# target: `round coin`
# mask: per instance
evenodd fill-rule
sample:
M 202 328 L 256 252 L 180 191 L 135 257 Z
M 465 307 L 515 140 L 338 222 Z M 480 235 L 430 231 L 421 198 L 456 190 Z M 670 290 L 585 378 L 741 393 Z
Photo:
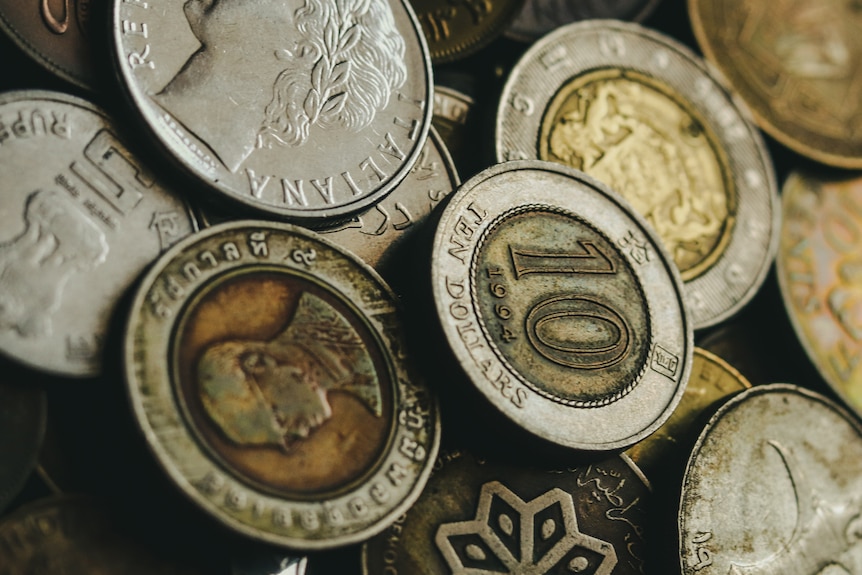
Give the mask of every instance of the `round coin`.
M 534 160 L 499 164 L 476 175 L 452 195 L 435 232 L 432 256 L 432 283 L 437 312 L 450 347 L 473 385 L 502 413 L 523 428 L 554 443 L 582 450 L 609 450 L 628 447 L 657 429 L 670 415 L 682 395 L 690 370 L 693 333 L 683 305 L 679 275 L 649 226 L 621 197 L 593 178 L 565 166 Z
M 647 18 L 659 3 L 659 0 L 526 0 L 525 4 L 506 32 L 506 36 L 521 41 L 531 43 L 546 34 L 562 26 L 578 21 L 596 19 L 615 19 L 640 22 Z
M 123 143 L 113 123 L 104 112 L 84 100 L 54 92 L 23 91 L 0 94 L 0 175 L 4 189 L 0 206 L 0 352 L 33 368 L 67 376 L 90 376 L 101 371 L 101 354 L 110 319 L 117 301 L 143 269 L 174 243 L 194 230 L 196 224 L 185 202 L 164 187 Z
M 4 381 L 0 386 L 0 513 L 10 503 L 23 487 L 30 474 L 36 466 L 46 427 L 47 404 L 45 390 L 35 387 L 22 385 L 21 381 L 12 382 Z
M 711 326 L 732 316 L 753 297 L 764 281 L 776 250 L 780 212 L 773 168 L 764 143 L 744 111 L 698 57 L 673 39 L 634 24 L 612 21 L 593 21 L 568 25 L 542 38 L 523 55 L 507 80 L 498 107 L 496 141 L 498 161 L 537 158 L 569 165 L 596 177 L 623 195 L 653 225 L 679 268 L 685 283 L 685 297 L 695 330 Z
M 125 360 L 128 387 L 136 417 L 158 462 L 182 492 L 223 524 L 257 539 L 298 549 L 328 548 L 366 539 L 396 519 L 417 497 L 428 476 L 440 440 L 436 401 L 411 367 L 404 346 L 394 295 L 372 269 L 315 233 L 285 224 L 244 221 L 214 226 L 177 245 L 152 268 L 135 295 L 127 333 Z
M 698 43 L 708 59 L 715 63 L 752 110 L 760 126 L 786 146 L 817 161 L 844 168 L 862 168 L 862 66 L 862 14 L 857 3 L 840 0 L 781 0 L 767 5 L 755 0 L 688 0 L 689 14 Z
M 792 385 L 772 384 L 748 389 L 726 403 L 708 423 L 689 458 L 682 489 L 679 517 L 680 558 L 683 575 L 798 573 L 836 575 L 862 572 L 862 499 L 862 429 L 849 415 L 825 397 Z
M 432 80 L 427 47 L 408 2 L 379 0 L 294 0 L 233 2 L 222 0 L 172 0 L 155 6 L 153 2 L 113 0 L 113 44 L 119 76 L 132 105 L 150 133 L 170 158 L 213 190 L 266 214 L 306 222 L 361 211 L 384 197 L 405 177 L 420 153 L 430 125 Z

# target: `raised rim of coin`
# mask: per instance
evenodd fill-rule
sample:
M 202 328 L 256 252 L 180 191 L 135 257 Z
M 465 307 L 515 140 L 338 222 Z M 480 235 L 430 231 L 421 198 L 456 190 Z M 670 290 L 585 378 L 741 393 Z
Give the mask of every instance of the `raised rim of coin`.
M 538 160 L 504 162 L 480 172 L 456 190 L 442 214 L 433 241 L 431 279 L 437 314 L 450 347 L 472 384 L 505 416 L 533 434 L 563 446 L 592 452 L 629 447 L 664 424 L 681 398 L 691 366 L 693 339 L 691 324 L 683 304 L 680 277 L 650 226 L 623 198 L 598 181 L 572 168 Z M 596 274 L 616 274 L 617 266 L 626 270 L 622 277 L 642 292 L 639 309 L 632 312 L 638 324 L 647 326 L 642 334 L 612 308 L 621 302 L 594 302 L 598 288 L 583 296 L 565 291 L 567 286 L 551 284 L 547 291 L 558 292 L 537 303 L 534 295 L 531 311 L 513 309 L 507 300 L 499 300 L 505 309 L 486 320 L 477 294 L 478 259 L 498 234 L 495 229 L 509 221 L 528 222 L 522 215 L 539 212 L 552 215 L 555 222 L 589 233 L 591 240 L 577 240 L 584 254 L 549 254 L 554 261 L 585 261 L 606 266 L 601 271 L 569 269 L 535 273 L 506 270 L 501 283 L 532 273 L 531 277 L 564 273 L 551 279 L 581 283 Z M 543 330 L 557 319 L 575 321 L 592 317 L 617 336 L 612 358 L 577 357 L 578 341 L 549 341 Z M 559 380 L 550 391 L 533 382 L 538 364 L 557 378 L 598 377 L 612 372 L 602 391 L 583 393 Z M 540 358 L 532 366 L 526 358 L 515 365 L 507 347 L 501 349 L 490 332 L 493 323 L 498 330 L 510 325 L 518 333 L 500 336 L 507 346 L 522 330 L 526 344 L 516 343 L 519 356 Z M 512 287 L 488 285 L 492 295 L 503 299 Z M 531 241 L 524 241 L 523 254 L 542 256 Z M 559 343 L 563 357 L 549 350 Z M 602 253 L 601 248 L 617 251 L 612 257 Z M 599 314 L 593 315 L 583 305 Z
M 684 282 L 686 299 L 695 329 L 699 330 L 719 323 L 732 316 L 751 300 L 765 280 L 777 249 L 780 212 L 775 175 L 767 149 L 746 108 L 710 70 L 703 60 L 676 40 L 637 24 L 610 20 L 572 23 L 546 35 L 527 50 L 514 67 L 503 88 L 496 118 L 496 154 L 498 161 L 539 157 L 544 117 L 552 103 L 575 78 L 603 70 L 620 70 L 636 74 L 665 85 L 690 104 L 711 128 L 726 155 L 726 168 L 721 171 L 733 195 L 727 199 L 735 207 L 735 221 L 723 223 L 727 239 L 713 250 L 716 256 L 706 269 Z M 538 86 L 551 88 L 537 91 Z

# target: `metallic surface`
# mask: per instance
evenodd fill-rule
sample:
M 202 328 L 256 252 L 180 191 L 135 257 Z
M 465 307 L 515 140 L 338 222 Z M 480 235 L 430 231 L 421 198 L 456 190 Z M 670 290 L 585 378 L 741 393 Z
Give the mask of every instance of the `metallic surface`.
M 438 317 L 450 347 L 473 385 L 500 411 L 523 428 L 554 443 L 582 450 L 608 450 L 631 446 L 658 428 L 670 415 L 682 395 L 691 366 L 692 330 L 683 305 L 679 276 L 650 227 L 612 190 L 581 172 L 556 164 L 534 160 L 504 163 L 485 170 L 460 187 L 443 212 L 435 235 L 432 256 L 432 285 Z
M 844 168 L 862 168 L 862 131 L 859 126 L 862 116 L 862 43 L 862 15 L 856 3 L 842 0 L 788 0 L 766 3 L 749 0 L 688 0 L 689 14 L 697 40 L 706 55 L 722 72 L 751 109 L 760 126 L 783 144 L 817 161 Z
M 685 284 L 686 300 L 696 330 L 727 320 L 752 298 L 764 281 L 776 249 L 780 213 L 773 169 L 765 145 L 744 111 L 698 57 L 673 39 L 634 24 L 612 21 L 593 21 L 569 25 L 542 38 L 519 59 L 504 87 L 497 114 L 496 143 L 497 161 L 536 158 L 558 162 L 583 170 L 619 191 L 655 228 L 680 269 Z
M 0 94 L 0 171 L 4 192 L 0 206 L 0 346 L 2 353 L 33 368 L 67 376 L 96 375 L 101 369 L 102 353 L 109 321 L 119 299 L 146 266 L 176 241 L 194 231 L 196 224 L 185 202 L 165 187 L 123 144 L 114 125 L 104 112 L 84 100 L 58 93 L 38 91 L 23 91 Z
M 432 124 L 458 166 L 467 165 L 474 154 L 474 150 L 469 147 L 469 135 L 467 128 L 474 115 L 473 110 L 475 103 L 473 99 L 460 91 L 444 86 L 436 85 L 434 91 L 434 102 Z
M 577 21 L 593 19 L 614 19 L 641 22 L 650 15 L 660 0 L 527 0 L 519 13 L 506 32 L 506 36 L 521 41 L 531 43 L 546 34 L 560 27 Z
M 220 522 L 247 536 L 299 549 L 328 548 L 362 540 L 385 528 L 416 499 L 427 478 L 440 439 L 436 401 L 412 369 L 403 341 L 394 296 L 371 269 L 318 235 L 298 227 L 267 222 L 243 221 L 211 227 L 175 247 L 152 268 L 135 295 L 127 333 L 125 356 L 126 377 L 136 419 L 160 465 L 186 495 Z
M 5 381 L 0 384 L 0 511 L 1 513 L 20 491 L 36 465 L 46 426 L 46 394 L 44 389 L 22 385 L 22 382 L 11 382 Z
M 215 191 L 269 215 L 307 222 L 362 211 L 388 194 L 404 178 L 420 154 L 431 120 L 432 79 L 427 47 L 407 2 L 357 1 L 337 5 L 333 0 L 220 2 L 174 0 L 164 3 L 113 1 L 113 46 L 118 75 L 130 102 L 161 148 L 179 165 Z
M 699 438 L 686 468 L 679 513 L 680 560 L 683 575 L 739 574 L 746 575 L 805 573 L 822 575 L 862 573 L 862 428 L 847 413 L 825 397 L 797 386 L 772 384 L 750 388 L 730 400 L 715 414 Z

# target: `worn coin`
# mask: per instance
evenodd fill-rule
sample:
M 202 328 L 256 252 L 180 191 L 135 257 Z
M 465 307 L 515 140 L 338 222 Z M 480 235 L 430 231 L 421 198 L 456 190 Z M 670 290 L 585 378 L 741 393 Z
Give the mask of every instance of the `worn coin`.
M 383 529 L 413 502 L 427 479 L 440 437 L 436 400 L 414 371 L 404 346 L 394 295 L 369 267 L 317 234 L 286 224 L 243 221 L 214 226 L 177 245 L 151 269 L 135 295 L 128 327 L 125 355 L 126 376 L 135 416 L 157 460 L 180 490 L 220 522 L 243 534 L 272 543 L 303 549 L 328 548 L 362 540 Z
M 546 34 L 558 28 L 576 21 L 595 19 L 615 19 L 640 22 L 649 16 L 661 0 L 526 0 L 525 4 L 506 32 L 506 36 L 521 41 L 531 43 Z
M 675 40 L 635 24 L 612 21 L 593 21 L 569 25 L 542 38 L 523 55 L 507 80 L 498 107 L 496 141 L 498 160 L 537 158 L 567 164 L 596 177 L 621 193 L 656 230 L 679 268 L 685 283 L 686 303 L 696 330 L 727 320 L 752 298 L 764 281 L 776 250 L 780 212 L 773 168 L 764 143 L 745 112 L 696 55 Z
M 698 43 L 708 59 L 715 63 L 752 110 L 760 126 L 783 144 L 817 161 L 844 168 L 862 168 L 862 51 L 862 15 L 857 2 L 838 0 L 786 0 L 764 3 L 753 0 L 688 0 L 689 14 Z
M 431 119 L 431 69 L 426 45 L 408 3 L 379 0 L 281 0 L 277 1 L 173 0 L 156 4 L 149 0 L 113 0 L 113 44 L 119 77 L 132 104 L 149 132 L 172 159 L 211 188 L 236 201 L 268 214 L 306 222 L 361 211 L 384 197 L 404 178 L 421 152 Z
M 831 174 L 807 172 L 793 172 L 787 179 L 782 190 L 784 220 L 776 265 L 778 279 L 786 309 L 798 337 L 815 367 L 832 388 L 858 415 L 862 416 L 862 365 L 858 362 L 862 351 L 862 225 L 862 177 L 858 174 Z
M 392 526 L 366 543 L 362 555 L 364 575 L 463 575 L 578 573 L 601 575 L 644 573 L 650 489 L 642 474 L 626 456 L 613 456 L 593 463 L 567 469 L 546 470 L 482 460 L 464 452 L 452 452 L 441 456 L 425 490 L 412 508 Z
M 456 191 L 443 212 L 434 239 L 431 268 L 434 302 L 448 343 L 473 385 L 500 411 L 523 428 L 554 443 L 582 450 L 608 450 L 628 447 L 657 429 L 670 415 L 682 395 L 690 370 L 693 333 L 683 305 L 679 275 L 649 225 L 616 193 L 587 175 L 559 164 L 534 160 L 502 163 L 482 171 Z
M 117 301 L 141 271 L 168 247 L 194 230 L 196 224 L 185 202 L 161 184 L 122 142 L 112 120 L 103 112 L 84 100 L 58 93 L 35 91 L 25 91 L 0 94 L 0 175 L 4 187 L 0 215 L 0 352 L 33 368 L 68 376 L 90 376 L 100 372 L 105 334 Z
M 680 559 L 683 575 L 737 574 L 741 575 L 805 573 L 827 575 L 862 573 L 862 427 L 829 399 L 802 388 L 781 383 L 750 388 L 733 398 L 718 411 L 701 434 L 687 464 L 682 491 L 679 518 Z
M 23 381 L 3 381 L 0 385 L 0 511 L 1 513 L 20 491 L 36 465 L 45 431 L 47 406 L 45 391 L 38 387 L 24 385 Z

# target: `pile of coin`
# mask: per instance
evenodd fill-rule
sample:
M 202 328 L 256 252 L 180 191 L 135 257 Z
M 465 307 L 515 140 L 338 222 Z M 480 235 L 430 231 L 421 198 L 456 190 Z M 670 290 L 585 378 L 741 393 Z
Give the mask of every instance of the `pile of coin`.
M 0 77 L 0 174 L 6 191 L 0 205 L 0 352 L 6 377 L 0 383 L 0 575 L 111 572 L 234 575 L 377 574 L 862 573 L 862 223 L 862 98 L 862 12 L 853 3 L 798 0 L 773 3 L 697 0 L 587 2 L 575 7 L 544 0 L 110 0 L 0 1 L 0 42 L 6 74 Z

